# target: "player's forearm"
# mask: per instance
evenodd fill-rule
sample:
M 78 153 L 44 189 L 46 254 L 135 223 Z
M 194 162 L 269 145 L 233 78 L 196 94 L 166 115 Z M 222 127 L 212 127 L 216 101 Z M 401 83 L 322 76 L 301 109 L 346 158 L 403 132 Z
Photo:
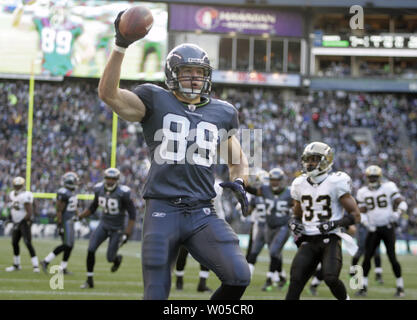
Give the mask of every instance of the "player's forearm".
M 89 209 L 84 210 L 79 216 L 79 219 L 82 219 L 90 215 L 91 214 L 91 210 Z
M 130 236 L 132 233 L 133 228 L 135 224 L 135 220 L 128 220 L 128 224 L 126 228 L 126 231 L 125 231 L 128 236 Z
M 117 105 L 114 105 L 114 101 L 116 98 L 118 93 L 122 62 L 124 57 L 124 54 L 117 51 L 113 50 L 104 70 L 99 82 L 98 90 L 99 98 L 107 104 L 117 113 Z

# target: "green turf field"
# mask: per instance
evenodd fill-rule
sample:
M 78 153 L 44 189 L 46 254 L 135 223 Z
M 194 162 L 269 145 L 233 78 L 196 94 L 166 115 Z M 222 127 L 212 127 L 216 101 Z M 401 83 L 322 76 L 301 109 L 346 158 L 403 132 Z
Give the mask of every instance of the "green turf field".
M 51 274 L 33 273 L 28 251 L 21 240 L 21 250 L 22 270 L 10 273 L 4 271 L 6 267 L 12 265 L 12 252 L 11 241 L 9 237 L 0 237 L 0 299 L 30 299 L 51 300 L 56 299 L 73 300 L 108 299 L 137 300 L 142 299 L 143 289 L 143 284 L 141 272 L 140 249 L 140 242 L 129 242 L 120 251 L 124 257 L 121 267 L 115 274 L 110 272 L 111 265 L 107 262 L 105 257 L 107 246 L 107 241 L 100 247 L 96 254 L 95 277 L 95 288 L 86 290 L 80 289 L 80 285 L 85 281 L 85 264 L 88 242 L 84 240 L 77 240 L 67 268 L 75 273 L 64 277 L 64 289 L 51 289 L 50 284 Z M 261 288 L 264 282 L 268 264 L 267 250 L 264 250 L 259 258 L 251 284 L 244 294 L 243 299 L 258 300 L 258 299 L 271 300 L 275 299 L 284 300 L 287 287 L 281 291 L 275 288 L 269 292 L 262 292 Z M 210 293 L 197 293 L 199 265 L 190 256 L 186 265 L 183 291 L 176 291 L 174 286 L 171 291 L 170 299 L 192 300 L 209 299 Z M 368 299 L 394 299 L 395 287 L 395 280 L 387 257 L 383 254 L 384 285 L 377 285 L 374 279 L 373 270 L 370 274 L 369 281 Z M 400 255 L 399 260 L 402 266 L 406 297 L 401 299 L 417 299 L 417 257 L 409 255 Z M 33 243 L 39 259 L 43 259 L 54 247 L 61 243 L 56 239 L 40 239 L 34 238 Z M 307 285 L 301 299 L 334 299 L 324 282 L 319 288 L 316 298 L 310 294 Z M 350 256 L 345 255 L 341 278 L 344 282 L 352 299 L 359 299 L 353 295 L 355 291 L 349 288 L 348 267 Z M 284 267 L 288 275 L 291 261 L 295 251 L 286 251 L 284 255 Z M 208 281 L 208 286 L 214 290 L 220 283 L 212 272 Z M 62 258 L 61 254 L 51 264 L 59 264 Z

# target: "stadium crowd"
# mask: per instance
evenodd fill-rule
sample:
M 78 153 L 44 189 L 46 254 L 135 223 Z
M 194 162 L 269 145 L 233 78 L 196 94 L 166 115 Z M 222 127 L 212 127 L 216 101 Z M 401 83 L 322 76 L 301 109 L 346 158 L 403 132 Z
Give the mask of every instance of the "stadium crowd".
M 369 164 L 376 164 L 382 167 L 386 176 L 397 183 L 408 202 L 410 218 L 416 210 L 417 173 L 413 164 L 417 158 L 416 147 L 410 142 L 417 141 L 417 101 L 415 97 L 386 94 L 376 94 L 333 92 L 312 92 L 295 96 L 284 96 L 276 89 L 250 89 L 214 86 L 213 95 L 234 104 L 239 111 L 241 128 L 262 129 L 262 167 L 267 170 L 279 165 L 288 174 L 288 184 L 301 168 L 299 157 L 304 147 L 314 136 L 335 148 L 336 156 L 334 169 L 346 171 L 353 179 L 354 193 L 363 182 L 363 171 Z M 61 83 L 36 81 L 35 88 L 31 168 L 31 192 L 55 193 L 60 185 L 60 178 L 64 172 L 71 170 L 77 172 L 81 181 L 78 193 L 91 193 L 93 185 L 102 180 L 103 170 L 110 165 L 111 149 L 112 112 L 97 97 L 97 83 L 89 80 L 71 79 Z M 18 175 L 26 177 L 26 150 L 29 85 L 27 81 L 0 80 L 0 89 L 4 94 L 0 95 L 0 207 L 4 211 L 12 178 Z M 139 195 L 149 167 L 148 152 L 145 147 L 140 124 L 119 121 L 117 157 L 117 165 L 122 174 L 121 182 L 131 187 L 134 194 Z M 38 199 L 36 203 L 36 214 L 43 216 L 54 217 L 54 206 L 52 201 Z M 356 128 L 367 128 L 371 133 L 372 139 L 358 141 L 351 132 Z M 139 212 L 143 212 L 144 202 L 138 195 L 134 200 Z M 120 85 L 128 88 L 137 85 L 128 82 Z

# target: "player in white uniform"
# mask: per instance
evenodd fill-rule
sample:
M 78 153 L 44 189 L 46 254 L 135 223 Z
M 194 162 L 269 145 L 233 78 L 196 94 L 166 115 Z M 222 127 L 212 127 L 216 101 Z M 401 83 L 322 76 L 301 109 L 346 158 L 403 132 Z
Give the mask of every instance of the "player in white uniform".
M 23 236 L 24 242 L 28 249 L 30 254 L 34 272 L 39 272 L 39 262 L 31 241 L 31 218 L 33 210 L 33 194 L 29 191 L 24 190 L 25 179 L 21 177 L 15 177 L 13 180 L 13 190 L 9 193 L 11 218 L 13 223 L 12 236 L 12 244 L 14 256 L 13 259 L 13 265 L 5 269 L 8 272 L 16 271 L 21 269 L 21 265 L 19 241 Z
M 333 163 L 334 153 L 328 145 L 320 142 L 313 142 L 305 147 L 301 160 L 305 174 L 298 177 L 293 181 L 291 188 L 291 194 L 294 200 L 294 215 L 289 223 L 290 229 L 295 233 L 298 250 L 292 262 L 289 288 L 286 296 L 287 300 L 298 299 L 306 283 L 315 271 L 319 262 L 322 266 L 323 276 L 325 282 L 335 297 L 340 300 L 349 299 L 344 284 L 339 278 L 342 265 L 341 238 L 335 233 L 340 232 L 340 227 L 346 227 L 360 221 L 360 212 L 355 200 L 351 194 L 351 179 L 345 172 L 330 173 Z M 348 214 L 343 214 L 345 209 Z
M 395 248 L 395 229 L 392 224 L 398 220 L 401 214 L 406 213 L 408 205 L 400 194 L 398 189 L 394 182 L 388 181 L 382 183 L 382 169 L 374 164 L 366 169 L 365 174 L 369 184 L 359 189 L 357 193 L 357 198 L 361 212 L 365 213 L 361 219 L 365 221 L 369 231 L 366 238 L 365 245 L 365 255 L 363 263 L 364 281 L 364 287 L 355 294 L 362 296 L 367 296 L 368 276 L 370 268 L 370 261 L 382 239 L 386 248 L 388 257 L 393 269 L 396 278 L 397 290 L 395 296 L 400 297 L 404 297 L 404 288 L 403 279 L 401 275 L 401 267 L 396 257 Z

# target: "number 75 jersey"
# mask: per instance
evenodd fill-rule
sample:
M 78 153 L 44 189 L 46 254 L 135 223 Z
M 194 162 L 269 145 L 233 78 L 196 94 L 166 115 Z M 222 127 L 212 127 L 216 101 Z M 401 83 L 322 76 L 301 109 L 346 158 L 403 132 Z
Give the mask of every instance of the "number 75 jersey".
M 291 195 L 293 199 L 300 202 L 302 210 L 302 221 L 305 228 L 304 235 L 317 235 L 321 234 L 317 227 L 321 222 L 337 220 L 342 218 L 344 214 L 344 210 L 339 200 L 340 197 L 347 193 L 351 194 L 351 179 L 345 172 L 340 172 L 330 173 L 320 184 L 315 184 L 304 174 L 296 178 L 291 185 Z M 336 229 L 329 232 L 332 233 L 339 231 L 339 229 Z

